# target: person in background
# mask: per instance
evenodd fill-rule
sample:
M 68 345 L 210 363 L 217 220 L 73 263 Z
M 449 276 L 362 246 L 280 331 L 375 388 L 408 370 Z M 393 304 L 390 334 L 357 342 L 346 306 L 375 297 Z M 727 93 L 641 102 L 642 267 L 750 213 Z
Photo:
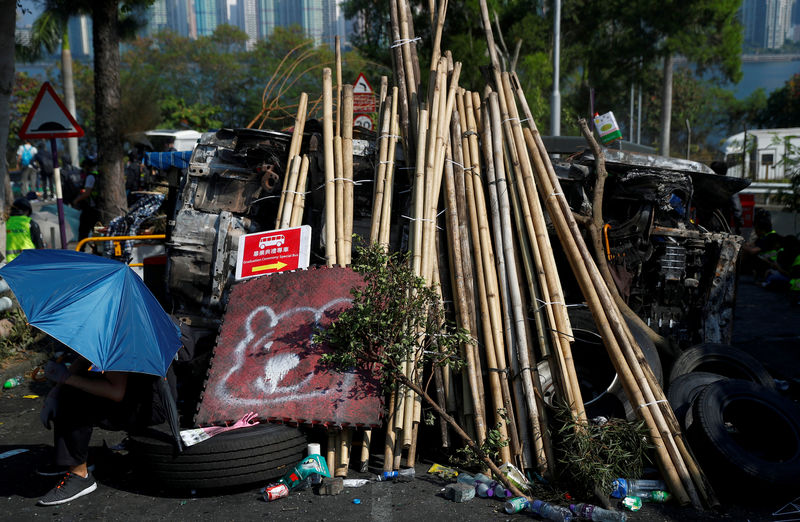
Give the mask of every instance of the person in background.
M 12 205 L 9 217 L 6 224 L 6 232 L 7 236 L 6 243 L 6 261 L 9 262 L 16 258 L 24 249 L 40 249 L 45 248 L 45 244 L 41 232 L 40 228 L 36 222 L 31 219 L 32 207 L 29 201 L 25 198 L 18 198 Z
M 34 162 L 38 167 L 41 178 L 42 196 L 44 201 L 55 200 L 54 172 L 52 160 L 52 156 L 42 146 L 42 150 L 38 150 L 34 157 Z
M 761 280 L 769 269 L 777 268 L 778 255 L 781 250 L 781 236 L 777 234 L 773 227 L 770 213 L 766 209 L 758 208 L 755 213 L 754 222 L 755 237 L 742 246 L 743 257 L 742 262 L 742 271 L 753 273 L 756 279 Z
M 97 207 L 99 195 L 97 184 L 100 174 L 97 168 L 97 162 L 92 158 L 86 158 L 82 165 L 84 173 L 83 185 L 79 193 L 71 203 L 73 207 L 81 211 L 79 226 L 79 240 L 87 238 L 95 225 L 100 218 L 100 213 Z
M 29 140 L 25 140 L 23 144 L 18 147 L 17 151 L 16 166 L 17 170 L 21 170 L 21 176 L 20 181 L 21 193 L 24 195 L 36 190 L 36 180 L 37 174 L 34 162 L 34 158 L 38 152 L 36 148 L 31 144 Z

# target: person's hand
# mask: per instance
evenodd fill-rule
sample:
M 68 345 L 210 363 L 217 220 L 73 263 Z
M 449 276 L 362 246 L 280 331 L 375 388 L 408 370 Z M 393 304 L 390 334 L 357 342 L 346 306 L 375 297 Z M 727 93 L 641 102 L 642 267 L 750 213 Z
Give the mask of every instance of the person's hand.
M 71 374 L 68 368 L 63 364 L 52 361 L 48 361 L 44 369 L 46 378 L 51 381 L 58 384 L 64 383 L 68 379 Z
M 40 413 L 40 419 L 44 427 L 49 430 L 51 429 L 51 423 L 56 415 L 58 400 L 58 388 L 54 388 L 48 395 L 45 400 L 44 404 Z

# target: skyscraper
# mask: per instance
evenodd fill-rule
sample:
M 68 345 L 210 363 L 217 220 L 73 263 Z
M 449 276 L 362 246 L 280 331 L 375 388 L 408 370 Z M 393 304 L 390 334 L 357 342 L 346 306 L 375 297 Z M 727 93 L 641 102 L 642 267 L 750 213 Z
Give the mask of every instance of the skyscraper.
M 334 35 L 337 34 L 337 21 L 336 0 L 257 0 L 257 10 L 258 34 L 261 39 L 269 38 L 277 26 L 286 27 L 294 25 L 299 25 L 307 36 L 311 38 L 317 46 L 322 43 L 332 44 Z
M 786 39 L 791 36 L 791 23 L 792 7 L 796 0 L 745 0 L 742 6 L 741 13 L 744 32 L 745 42 L 755 47 L 773 49 L 782 47 Z
M 194 11 L 196 22 L 197 32 L 197 36 L 210 36 L 218 25 L 224 24 L 228 23 L 227 16 L 228 9 L 226 0 L 194 0 Z

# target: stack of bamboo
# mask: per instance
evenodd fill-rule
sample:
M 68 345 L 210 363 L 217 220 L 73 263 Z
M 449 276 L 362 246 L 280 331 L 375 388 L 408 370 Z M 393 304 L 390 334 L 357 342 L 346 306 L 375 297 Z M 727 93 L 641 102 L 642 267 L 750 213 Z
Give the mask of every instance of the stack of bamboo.
M 492 63 L 492 84 L 479 94 L 458 87 L 462 64 L 438 50 L 448 3 L 443 0 L 432 11 L 433 45 L 427 95 L 421 99 L 420 75 L 408 0 L 390 0 L 395 87 L 382 81 L 378 146 L 370 240 L 389 248 L 397 145 L 402 147 L 411 170 L 412 199 L 408 224 L 409 246 L 414 272 L 438 288 L 442 276 L 449 278 L 456 321 L 479 342 L 460 347 L 467 367 L 460 375 L 445 370 L 436 374 L 439 404 L 456 418 L 479 443 L 487 438 L 487 426 L 495 426 L 510 444 L 499 452 L 501 459 L 550 476 L 555 464 L 536 366 L 538 360 L 548 360 L 560 398 L 569 406 L 578 429 L 586 417 L 570 347 L 572 333 L 545 217 L 547 211 L 629 398 L 648 427 L 664 477 L 678 502 L 700 504 L 700 496 L 711 506 L 716 502 L 683 440 L 673 414 L 584 243 L 559 184 L 515 74 L 501 71 L 485 3 L 481 0 L 482 17 Z M 325 162 L 325 247 L 328 266 L 350 263 L 352 224 L 352 89 L 341 89 L 340 59 L 337 51 L 337 94 L 334 120 L 331 69 L 323 71 L 323 141 Z M 406 465 L 414 465 L 421 404 L 411 390 L 400 388 L 389 397 L 384 469 L 397 469 L 405 451 Z M 307 98 L 300 99 L 278 225 L 294 225 L 299 194 L 305 190 L 307 161 L 298 155 Z M 329 436 L 329 467 L 346 471 L 352 433 L 346 430 Z M 423 370 L 414 356 L 406 361 L 405 372 L 411 381 L 419 384 Z M 370 432 L 362 446 L 362 464 L 366 461 Z M 443 445 L 448 445 L 447 431 L 443 428 Z

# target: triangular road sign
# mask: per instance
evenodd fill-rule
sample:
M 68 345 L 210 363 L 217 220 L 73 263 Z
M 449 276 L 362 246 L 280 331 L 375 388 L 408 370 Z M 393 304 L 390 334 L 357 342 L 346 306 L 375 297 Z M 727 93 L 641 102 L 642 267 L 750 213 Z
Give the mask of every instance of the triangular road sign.
M 374 92 L 371 87 L 364 74 L 365 73 L 360 73 L 354 85 L 353 91 L 355 95 L 359 93 L 366 94 L 371 94 Z
M 84 132 L 48 82 L 44 82 L 18 134 L 24 139 L 36 139 L 82 137 Z

